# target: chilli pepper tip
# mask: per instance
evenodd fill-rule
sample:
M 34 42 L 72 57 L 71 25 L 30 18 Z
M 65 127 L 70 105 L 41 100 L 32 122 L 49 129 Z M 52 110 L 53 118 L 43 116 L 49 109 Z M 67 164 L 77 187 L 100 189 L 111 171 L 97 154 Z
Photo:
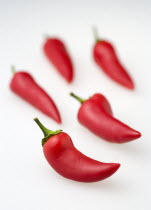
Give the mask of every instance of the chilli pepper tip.
M 112 163 L 114 170 L 115 173 L 121 166 L 121 164 L 119 163 Z
M 135 86 L 133 82 L 129 82 L 131 83 L 127 84 L 127 88 L 131 89 L 129 90 L 134 90 L 135 88 Z

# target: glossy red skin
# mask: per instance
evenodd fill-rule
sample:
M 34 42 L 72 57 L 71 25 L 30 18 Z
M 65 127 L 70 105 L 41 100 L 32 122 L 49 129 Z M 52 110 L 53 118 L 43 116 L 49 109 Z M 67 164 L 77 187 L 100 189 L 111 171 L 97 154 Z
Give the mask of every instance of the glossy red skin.
M 64 177 L 69 179 L 81 182 L 93 182 L 100 181 L 107 178 L 116 172 L 120 166 L 120 164 L 116 163 L 103 163 L 92 159 L 86 156 L 79 151 L 75 148 L 71 139 L 69 135 L 63 132 L 61 132 L 61 133 L 50 138 L 46 142 L 43 147 L 43 151 L 46 159 L 50 165 L 51 165 L 54 170 Z
M 111 108 L 109 103 L 105 97 L 103 95 L 99 94 L 94 94 L 91 98 L 82 103 L 82 104 L 78 112 L 78 118 L 79 122 L 95 134 L 100 137 L 107 141 L 115 143 L 123 143 L 131 141 L 140 137 L 141 135 L 139 132 L 131 128 L 125 124 L 113 117 Z
M 111 43 L 110 43 L 104 40 L 96 42 L 96 43 L 93 50 L 93 55 L 94 59 L 96 62 L 101 68 L 110 78 L 118 83 L 123 86 L 129 89 L 134 89 L 134 84 L 131 78 L 123 66 L 120 62 L 118 58 L 114 48 Z
M 26 72 L 19 72 L 15 73 L 11 81 L 10 86 L 11 90 L 25 100 L 38 109 L 45 114 L 53 119 L 58 123 L 61 123 L 61 118 L 58 110 L 55 104 L 48 94 L 38 85 L 30 74 Z
M 61 75 L 65 78 L 68 83 L 72 82 L 73 78 L 73 66 L 71 60 L 71 59 L 64 44 L 61 40 L 54 38 L 49 38 L 45 43 L 43 49 L 45 54 L 49 60 L 56 68 Z

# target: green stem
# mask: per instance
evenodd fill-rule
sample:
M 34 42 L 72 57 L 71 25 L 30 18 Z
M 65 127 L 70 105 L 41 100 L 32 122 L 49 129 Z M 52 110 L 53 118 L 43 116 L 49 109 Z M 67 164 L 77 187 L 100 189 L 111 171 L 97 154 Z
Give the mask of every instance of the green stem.
M 46 40 L 50 38 L 50 37 L 48 34 L 44 34 L 44 37 Z
M 98 35 L 98 31 L 96 27 L 94 25 L 92 29 L 93 30 L 93 34 L 96 42 L 99 42 L 100 40 L 99 36 Z
M 34 120 L 40 128 L 42 131 L 44 135 L 44 137 L 46 137 L 52 132 L 54 132 L 50 130 L 43 126 L 41 122 L 40 122 L 38 118 L 34 118 Z
M 12 65 L 11 68 L 12 74 L 15 74 L 16 73 L 16 69 L 14 65 Z
M 38 118 L 34 118 L 34 120 L 40 128 L 42 131 L 44 135 L 44 138 L 42 140 L 42 147 L 44 145 L 49 138 L 60 133 L 62 130 L 58 130 L 54 131 L 48 129 L 44 126 L 43 125 L 39 120 Z
M 81 98 L 81 97 L 78 96 L 73 93 L 70 93 L 71 96 L 75 98 L 81 103 L 85 102 L 86 100 Z

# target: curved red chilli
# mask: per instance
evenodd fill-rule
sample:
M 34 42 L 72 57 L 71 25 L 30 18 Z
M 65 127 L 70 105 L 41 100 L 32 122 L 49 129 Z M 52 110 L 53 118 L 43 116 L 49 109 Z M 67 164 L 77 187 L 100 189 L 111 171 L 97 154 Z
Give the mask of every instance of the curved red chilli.
M 34 120 L 40 128 L 44 134 L 44 138 L 42 140 L 43 151 L 46 159 L 50 165 L 51 165 L 54 170 L 64 177 L 75 181 L 84 182 L 93 182 L 100 181 L 107 178 L 116 172 L 120 166 L 120 164 L 118 163 L 104 163 L 90 158 L 86 156 L 76 149 L 69 135 L 61 130 L 52 131 L 43 126 L 41 122 L 36 118 Z
M 61 118 L 58 110 L 55 104 L 48 94 L 38 85 L 30 74 L 26 72 L 16 72 L 13 77 L 11 81 L 10 86 L 11 90 L 25 100 L 41 111 L 48 116 L 55 120 L 56 122 L 61 123 Z
M 120 62 L 118 57 L 112 44 L 106 41 L 102 40 L 102 41 L 100 40 L 95 43 L 93 50 L 93 55 L 94 59 L 96 62 L 107 75 L 112 79 L 121 85 L 129 89 L 134 89 L 134 84 L 130 76 L 127 71 Z
M 127 125 L 118 120 L 113 116 L 110 105 L 106 98 L 101 94 L 95 94 L 87 100 L 83 101 L 80 108 L 78 112 L 78 118 L 79 122 L 95 134 L 100 137 L 107 141 L 117 143 L 123 143 L 131 141 L 140 137 L 141 136 L 140 132 L 137 131 L 133 129 Z M 70 94 L 73 96 L 77 98 L 74 94 Z
M 52 137 L 44 144 L 43 149 L 45 157 L 49 163 L 54 169 L 56 171 L 60 174 L 66 178 L 81 182 L 93 182 L 100 181 L 107 178 L 116 172 L 117 170 L 120 166 L 120 164 L 116 163 L 103 163 L 92 159 L 86 156 L 79 151 L 75 148 L 69 135 L 63 132 L 61 132 L 61 133 Z
M 43 49 L 45 54 L 49 60 L 55 67 L 61 75 L 65 78 L 68 83 L 72 82 L 73 78 L 73 65 L 71 59 L 63 42 L 60 40 L 56 38 L 50 38 L 48 39 L 47 39 L 44 45 Z

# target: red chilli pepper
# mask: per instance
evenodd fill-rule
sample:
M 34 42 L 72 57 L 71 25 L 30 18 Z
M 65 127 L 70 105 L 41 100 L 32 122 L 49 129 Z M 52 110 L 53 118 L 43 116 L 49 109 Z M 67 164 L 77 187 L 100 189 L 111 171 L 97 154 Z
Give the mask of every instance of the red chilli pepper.
M 48 38 L 45 43 L 43 49 L 45 54 L 49 60 L 56 68 L 61 75 L 70 83 L 73 79 L 73 66 L 71 60 L 71 59 L 63 42 L 60 40 L 56 38 Z
M 125 124 L 114 118 L 112 112 L 110 105 L 106 98 L 101 94 L 94 94 L 93 96 L 86 100 L 80 98 L 72 93 L 70 95 L 77 99 L 81 104 L 81 106 L 78 112 L 78 119 L 80 123 L 86 127 L 95 134 L 100 137 L 106 140 L 107 141 L 115 143 L 123 143 L 131 141 L 140 137 L 141 135 L 139 132 L 131 128 Z
M 58 110 L 55 104 L 48 94 L 38 85 L 30 74 L 22 71 L 15 73 L 14 69 L 13 68 L 14 74 L 14 75 L 11 81 L 10 86 L 11 90 L 25 100 L 41 111 L 45 114 L 53 119 L 58 123 L 61 123 L 61 118 Z
M 116 163 L 103 163 L 92 159 L 86 156 L 79 151 L 75 148 L 72 141 L 70 137 L 67 133 L 61 132 L 61 130 L 53 131 L 50 130 L 44 127 L 36 117 L 35 121 L 44 133 L 44 137 L 42 140 L 43 149 L 44 155 L 49 164 L 51 165 L 54 170 L 64 177 L 73 180 L 81 182 L 94 182 L 102 180 L 107 178 L 116 172 L 120 166 L 120 164 Z
M 125 69 L 120 62 L 118 58 L 115 50 L 113 46 L 110 42 L 104 40 L 100 40 L 97 35 L 97 32 L 95 31 L 96 42 L 93 49 L 93 55 L 94 59 L 96 62 L 101 68 L 110 78 L 118 83 L 123 86 L 129 89 L 134 89 L 134 84 L 131 78 Z

